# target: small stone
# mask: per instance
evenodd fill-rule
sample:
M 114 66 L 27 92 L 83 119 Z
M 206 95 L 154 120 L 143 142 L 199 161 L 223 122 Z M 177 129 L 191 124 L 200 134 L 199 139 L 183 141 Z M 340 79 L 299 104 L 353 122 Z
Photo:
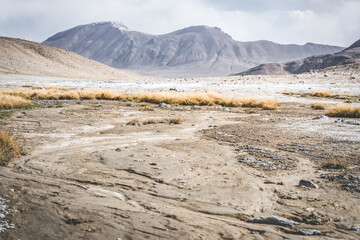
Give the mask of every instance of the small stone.
M 353 227 L 349 228 L 350 231 L 360 231 L 360 226 L 351 226 Z
M 327 120 L 328 118 L 329 117 L 322 115 L 324 116 L 320 116 L 312 118 L 312 120 Z
M 318 185 L 314 183 L 310 182 L 312 181 L 304 180 L 300 180 L 298 185 L 299 187 L 308 188 L 313 188 L 317 189 L 318 187 Z
M 321 232 L 321 231 L 314 229 L 302 229 L 298 231 L 298 234 L 307 236 L 316 235 L 320 234 Z
M 158 107 L 163 108 L 171 108 L 171 105 L 169 104 L 164 103 L 160 103 L 158 106 Z
M 292 220 L 287 219 L 287 218 L 275 216 L 269 216 L 267 217 L 259 217 L 251 219 L 250 218 L 250 222 L 257 223 L 267 224 L 285 226 L 290 226 L 290 227 L 294 225 L 298 225 L 299 223 Z

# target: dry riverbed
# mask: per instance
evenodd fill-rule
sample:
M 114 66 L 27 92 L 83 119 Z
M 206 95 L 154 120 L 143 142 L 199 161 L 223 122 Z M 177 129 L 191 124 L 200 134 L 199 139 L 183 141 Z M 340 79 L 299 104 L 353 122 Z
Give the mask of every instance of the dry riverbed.
M 15 111 L 10 117 L 0 120 L 0 127 L 16 135 L 25 155 L 11 161 L 8 167 L 0 167 L 0 239 L 9 239 L 281 239 L 297 239 L 301 236 L 311 235 L 316 238 L 360 239 L 360 229 L 360 129 L 358 120 L 340 120 L 324 117 L 324 110 L 314 110 L 306 103 L 283 103 L 278 110 L 268 110 L 237 108 L 226 109 L 213 106 L 176 106 L 162 108 L 151 104 L 91 100 L 83 101 L 65 101 L 43 100 L 38 102 L 42 107 L 36 109 Z M 182 119 L 178 124 L 170 123 L 169 119 Z

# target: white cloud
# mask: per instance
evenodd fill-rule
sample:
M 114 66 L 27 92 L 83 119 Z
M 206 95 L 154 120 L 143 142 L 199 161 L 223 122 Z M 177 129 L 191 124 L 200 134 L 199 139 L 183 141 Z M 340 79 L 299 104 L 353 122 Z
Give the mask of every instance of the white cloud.
M 192 25 L 204 25 L 217 26 L 237 40 L 242 41 L 250 41 L 264 39 L 282 43 L 296 43 L 303 44 L 307 42 L 314 42 L 347 46 L 359 38 L 360 28 L 360 2 L 355 0 L 294 0 L 290 1 L 280 0 L 257 0 L 225 1 L 227 6 L 221 9 L 221 3 L 207 0 L 105 0 L 101 1 L 93 0 L 65 0 L 59 1 L 37 0 L 30 1 L 26 0 L 0 0 L 0 35 L 4 35 L 38 41 L 42 41 L 57 32 L 82 24 L 107 20 L 114 20 L 121 21 L 132 29 L 154 34 L 162 34 Z M 256 11 L 256 4 L 262 3 L 264 7 Z

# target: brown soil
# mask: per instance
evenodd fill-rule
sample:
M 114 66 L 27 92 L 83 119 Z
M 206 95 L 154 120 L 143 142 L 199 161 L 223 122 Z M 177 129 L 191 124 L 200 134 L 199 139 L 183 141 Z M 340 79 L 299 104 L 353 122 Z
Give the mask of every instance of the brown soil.
M 39 101 L 43 108 L 14 112 L 11 117 L 0 121 L 1 126 L 16 135 L 26 154 L 0 169 L 0 196 L 8 200 L 10 212 L 6 217 L 7 222 L 15 224 L 15 229 L 9 229 L 0 234 L 3 239 L 241 239 L 299 239 L 298 230 L 303 229 L 316 229 L 321 231 L 319 238 L 360 239 L 359 232 L 347 230 L 360 222 L 359 182 L 355 182 L 359 174 L 359 161 L 360 151 L 359 126 L 345 123 L 334 123 L 335 119 L 312 119 L 324 113 L 297 103 L 283 104 L 279 110 L 251 110 L 232 108 L 229 112 L 212 107 L 193 108 L 184 106 L 163 109 L 153 106 L 154 111 L 142 111 L 142 104 L 108 101 Z M 288 227 L 250 222 L 250 218 L 274 215 L 297 221 L 299 225 Z M 346 169 L 323 169 L 323 165 L 331 161 L 346 162 Z M 318 189 L 297 187 L 302 178 L 318 185 Z M 161 119 L 179 118 L 184 121 L 180 124 L 171 124 Z M 155 124 L 126 124 L 135 119 L 141 123 L 154 120 Z

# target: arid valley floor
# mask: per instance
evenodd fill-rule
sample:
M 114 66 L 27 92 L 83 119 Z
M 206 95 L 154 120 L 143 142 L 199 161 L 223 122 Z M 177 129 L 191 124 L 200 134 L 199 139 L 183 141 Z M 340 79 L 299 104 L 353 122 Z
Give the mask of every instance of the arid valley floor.
M 207 106 L 173 106 L 161 107 L 157 104 L 100 100 L 35 100 L 40 106 L 34 109 L 12 111 L 10 116 L 0 120 L 0 127 L 15 135 L 24 152 L 22 156 L 14 159 L 5 167 L 0 167 L 0 214 L 6 213 L 0 223 L 0 239 L 212 239 L 360 239 L 360 130 L 359 119 L 342 119 L 324 116 L 327 110 L 343 102 L 360 107 L 360 69 L 343 68 L 299 75 L 234 77 L 202 79 L 159 79 L 137 80 L 132 83 L 121 81 L 101 81 L 0 74 L 1 88 L 19 88 L 26 84 L 67 87 L 111 89 L 126 92 L 154 91 L 189 92 L 215 91 L 227 96 L 277 99 L 281 103 L 277 110 L 250 108 Z M 349 95 L 337 98 L 313 97 L 305 94 L 318 90 Z M 301 179 L 317 184 L 318 188 L 298 186 Z M 311 109 L 311 103 L 325 103 L 326 110 Z M 298 93 L 294 95 L 283 95 L 284 91 Z

